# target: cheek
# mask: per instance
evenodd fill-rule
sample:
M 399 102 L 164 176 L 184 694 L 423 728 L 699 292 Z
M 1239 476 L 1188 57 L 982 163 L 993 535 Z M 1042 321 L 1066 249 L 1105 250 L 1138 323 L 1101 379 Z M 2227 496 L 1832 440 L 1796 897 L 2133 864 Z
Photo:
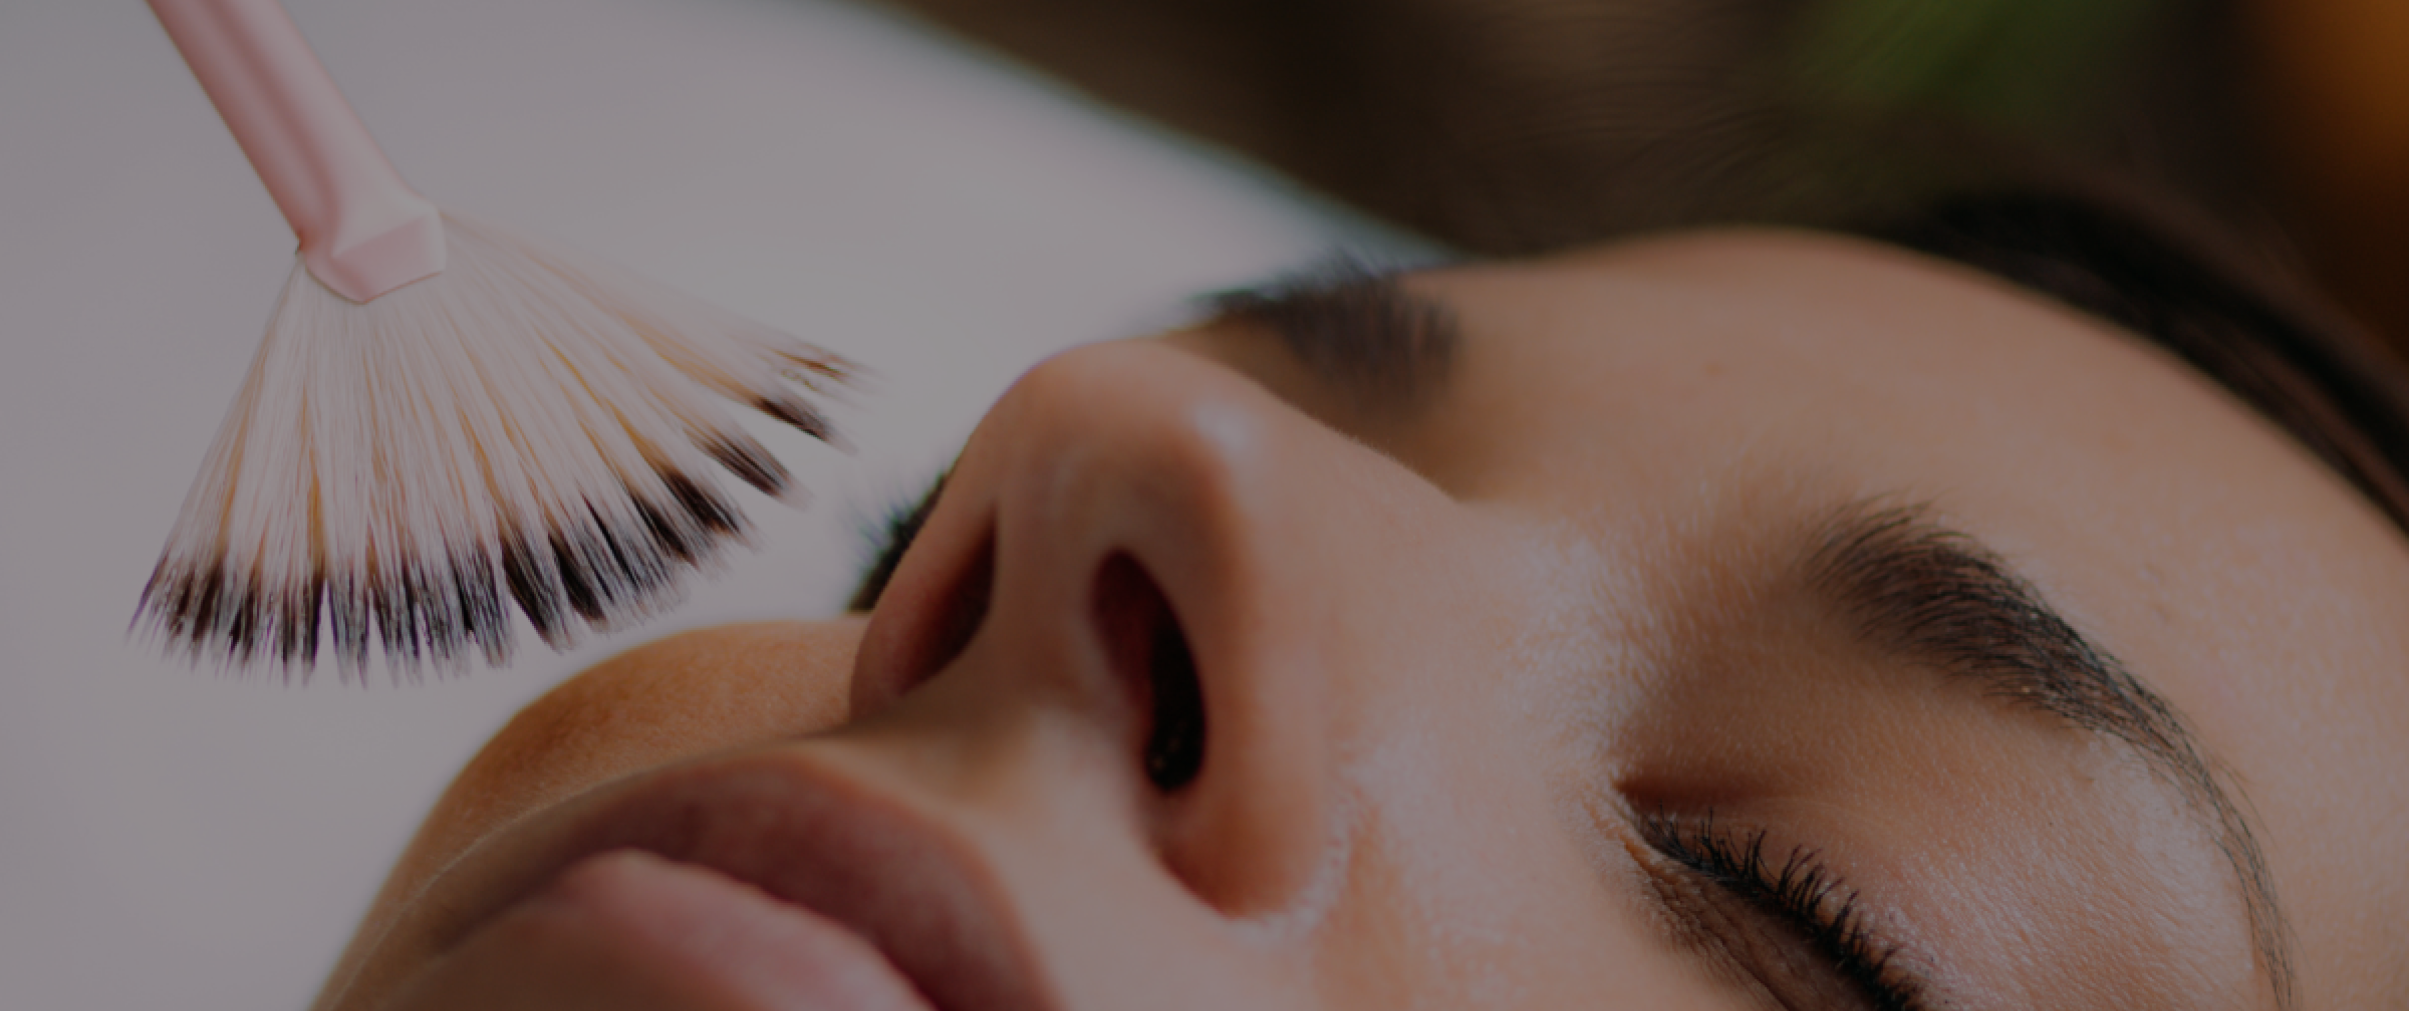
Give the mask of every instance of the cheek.
M 1319 954 L 1322 974 L 1348 996 L 1343 1006 L 1411 1008 L 1547 1008 L 1592 1006 L 1609 994 L 1643 1007 L 1690 1007 L 1711 988 L 1650 924 L 1640 884 L 1614 842 L 1601 843 L 1580 798 L 1606 779 L 1581 750 L 1567 746 L 1564 700 L 1580 693 L 1568 683 L 1595 674 L 1587 631 L 1568 637 L 1551 620 L 1565 596 L 1545 579 L 1549 565 L 1521 566 L 1509 544 L 1483 541 L 1478 559 L 1446 568 L 1461 578 L 1410 584 L 1436 587 L 1421 620 L 1382 630 L 1378 675 L 1349 696 L 1342 798 L 1348 862 L 1330 901 Z M 1492 580 L 1472 575 L 1502 569 L 1516 575 Z
M 835 727 L 847 718 L 847 690 L 862 620 L 849 618 L 819 623 L 780 622 L 721 627 L 685 633 L 636 648 L 561 684 L 516 715 L 460 773 L 428 818 L 395 875 L 397 881 L 418 868 L 436 867 L 495 827 L 604 783 L 697 756 L 786 740 Z
M 1546 736 L 1493 723 L 1481 734 L 1477 707 L 1465 707 L 1417 733 L 1399 733 L 1363 755 L 1351 778 L 1356 782 L 1353 856 L 1323 949 L 1324 971 L 1349 995 L 1345 1007 L 1565 1009 L 1599 1005 L 1670 1008 L 1729 1005 L 1704 999 L 1719 990 L 1652 923 L 1643 882 L 1624 859 L 1567 825 L 1556 777 L 1528 745 Z

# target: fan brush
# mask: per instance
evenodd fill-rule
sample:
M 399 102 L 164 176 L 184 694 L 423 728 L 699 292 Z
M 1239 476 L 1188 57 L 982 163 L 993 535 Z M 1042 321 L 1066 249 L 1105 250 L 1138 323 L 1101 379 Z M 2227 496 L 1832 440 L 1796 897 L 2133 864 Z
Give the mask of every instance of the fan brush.
M 566 650 L 585 630 L 617 627 L 674 603 L 689 572 L 714 566 L 727 542 L 749 543 L 747 518 L 718 482 L 719 467 L 775 498 L 801 498 L 785 467 L 724 410 L 726 400 L 749 405 L 826 442 L 836 438 L 810 394 L 833 395 L 853 372 L 840 357 L 627 272 L 436 206 L 404 184 L 276 0 L 149 0 L 299 239 L 298 255 L 239 394 L 216 435 L 139 602 L 134 620 L 176 651 L 237 666 L 270 659 L 306 678 L 326 641 L 347 681 L 365 672 L 373 643 L 396 674 L 462 667 L 470 654 L 501 666 L 512 654 L 514 603 L 547 645 Z

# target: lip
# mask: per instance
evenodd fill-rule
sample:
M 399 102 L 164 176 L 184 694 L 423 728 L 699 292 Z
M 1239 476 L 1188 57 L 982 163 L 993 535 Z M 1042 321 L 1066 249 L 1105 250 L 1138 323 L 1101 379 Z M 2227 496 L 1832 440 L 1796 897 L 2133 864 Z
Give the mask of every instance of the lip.
M 963 838 L 796 747 L 664 770 L 566 803 L 478 844 L 431 882 L 412 904 L 419 907 L 382 939 L 372 960 L 404 959 L 403 977 L 435 963 L 483 925 L 538 894 L 570 868 L 612 850 L 638 850 L 726 875 L 852 931 L 868 941 L 940 1011 L 1050 1011 L 1053 1007 L 995 873 Z M 358 989 L 357 975 L 334 1007 L 354 1007 Z

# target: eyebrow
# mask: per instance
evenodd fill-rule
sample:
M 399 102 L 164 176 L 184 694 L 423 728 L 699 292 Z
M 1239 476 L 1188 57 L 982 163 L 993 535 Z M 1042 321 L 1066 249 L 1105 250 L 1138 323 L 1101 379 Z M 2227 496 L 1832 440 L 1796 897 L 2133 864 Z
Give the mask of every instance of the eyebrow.
M 2049 606 L 2032 585 L 1972 537 L 1933 521 L 1929 507 L 1856 502 L 1838 511 L 1812 538 L 1805 569 L 1810 584 L 1843 608 L 1869 643 L 1981 686 L 1988 695 L 2050 715 L 2081 730 L 2115 739 L 2131 747 L 2207 821 L 2216 843 L 2238 877 L 2257 957 L 2267 975 L 2279 1009 L 2295 1006 L 2289 928 L 2275 898 L 2273 880 L 2252 825 L 2197 740 L 2171 704 Z
M 1202 300 L 1214 324 L 1256 328 L 1271 334 L 1324 385 L 1347 397 L 1357 408 L 1390 414 L 1407 414 L 1433 396 L 1447 381 L 1463 339 L 1455 313 L 1445 303 L 1410 292 L 1399 281 L 1399 271 L 1377 269 L 1355 258 L 1336 257 L 1308 270 L 1287 274 L 1261 285 L 1211 294 Z

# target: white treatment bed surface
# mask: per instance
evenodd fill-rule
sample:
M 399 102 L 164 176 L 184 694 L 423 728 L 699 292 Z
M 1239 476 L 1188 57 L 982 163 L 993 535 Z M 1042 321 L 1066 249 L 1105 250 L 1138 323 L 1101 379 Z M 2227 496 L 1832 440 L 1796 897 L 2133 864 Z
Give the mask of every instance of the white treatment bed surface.
M 512 711 L 575 669 L 661 633 L 724 621 L 831 614 L 860 564 L 857 525 L 932 476 L 1005 383 L 1048 351 L 1171 322 L 1188 295 L 1308 262 L 1335 247 L 1393 251 L 1396 240 L 1248 169 L 1111 114 L 890 15 L 805 0 L 291 0 L 296 19 L 408 180 L 435 199 L 600 254 L 854 357 L 878 371 L 876 390 L 839 415 L 860 449 L 851 457 L 758 425 L 819 498 L 800 513 L 744 492 L 767 545 L 655 623 L 557 656 L 525 636 L 515 667 L 413 686 L 278 683 L 272 671 L 227 678 L 169 661 L 125 633 L 135 601 L 206 446 L 241 379 L 292 256 L 287 228 L 147 8 L 133 0 L 13 0 L 0 6 L 0 1009 L 295 1009 L 311 997 L 392 859 L 449 776 Z

